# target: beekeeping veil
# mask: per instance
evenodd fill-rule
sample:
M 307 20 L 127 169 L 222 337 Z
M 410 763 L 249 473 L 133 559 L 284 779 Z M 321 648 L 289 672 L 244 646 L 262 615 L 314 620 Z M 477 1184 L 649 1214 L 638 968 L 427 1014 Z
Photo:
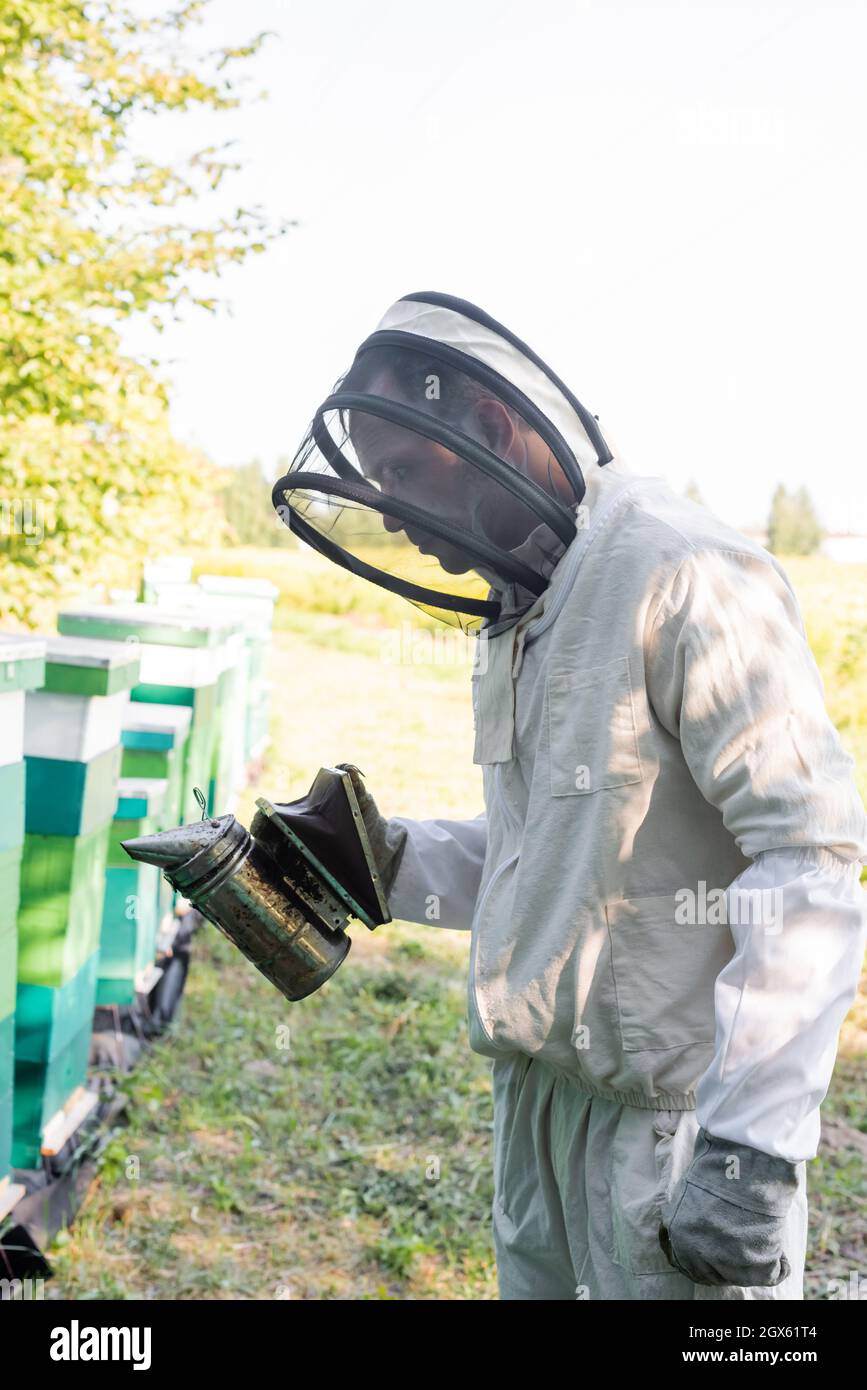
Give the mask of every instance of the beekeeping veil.
M 502 630 L 526 611 L 545 588 L 553 568 L 575 536 L 586 471 L 612 459 L 595 418 L 527 345 L 477 307 L 448 295 L 428 292 L 406 295 L 389 309 L 375 332 L 362 343 L 351 366 L 318 410 L 288 473 L 275 483 L 272 498 L 275 508 L 296 535 L 337 564 L 466 629 Z

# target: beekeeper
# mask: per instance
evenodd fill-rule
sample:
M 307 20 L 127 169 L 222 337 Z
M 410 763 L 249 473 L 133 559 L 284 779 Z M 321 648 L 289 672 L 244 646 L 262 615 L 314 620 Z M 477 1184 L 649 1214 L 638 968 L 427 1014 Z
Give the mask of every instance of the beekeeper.
M 855 996 L 866 931 L 859 871 L 867 849 L 867 824 L 847 756 L 825 711 L 822 688 L 791 587 L 775 558 L 656 479 L 631 475 L 607 445 L 596 419 L 529 347 L 475 306 L 443 294 L 422 292 L 395 302 L 319 411 L 289 473 L 274 486 L 274 503 L 294 532 L 337 564 L 479 634 L 473 685 L 475 760 L 483 769 L 485 814 L 473 820 L 383 818 L 359 779 L 364 811 L 396 917 L 439 925 L 472 931 L 468 991 L 470 1045 L 492 1060 L 495 1145 L 494 1235 L 501 1297 L 526 1299 L 801 1299 L 807 1229 L 806 1162 L 818 1152 L 820 1105 L 830 1082 L 840 1026 Z

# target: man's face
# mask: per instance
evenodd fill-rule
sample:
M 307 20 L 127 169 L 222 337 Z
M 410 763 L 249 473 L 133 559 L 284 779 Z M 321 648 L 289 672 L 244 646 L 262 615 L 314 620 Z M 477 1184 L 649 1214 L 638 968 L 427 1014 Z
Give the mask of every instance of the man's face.
M 506 552 L 519 546 L 539 523 L 536 514 L 517 500 L 502 484 L 489 478 L 453 452 L 405 428 L 384 420 L 353 412 L 352 439 L 361 469 L 385 494 L 411 504 L 435 518 L 455 523 Z M 500 404 L 491 400 L 471 409 L 459 428 L 531 477 L 530 448 L 539 438 L 520 431 Z M 434 536 L 420 527 L 383 515 L 384 528 L 391 533 L 404 532 L 421 553 L 433 555 L 447 572 L 456 574 L 477 568 L 478 560 L 457 545 Z
M 466 465 L 459 457 L 442 446 L 404 428 L 371 416 L 355 417 L 352 436 L 360 465 L 365 475 L 378 485 L 383 494 L 413 505 L 434 517 L 468 527 Z M 431 534 L 421 527 L 384 514 L 381 521 L 389 533 L 404 532 L 422 554 L 434 556 L 448 573 L 459 574 L 474 568 L 474 559 L 458 546 Z

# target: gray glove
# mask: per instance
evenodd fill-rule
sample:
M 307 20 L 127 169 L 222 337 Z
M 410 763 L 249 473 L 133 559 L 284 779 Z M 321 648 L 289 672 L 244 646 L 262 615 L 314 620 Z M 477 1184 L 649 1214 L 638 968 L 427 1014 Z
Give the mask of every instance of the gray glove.
M 335 767 L 349 773 L 356 795 L 370 845 L 379 870 L 383 891 L 387 899 L 393 886 L 408 837 L 406 828 L 393 823 L 382 816 L 372 796 L 367 790 L 363 779 L 364 775 L 356 765 L 337 763 Z
M 747 1146 L 714 1137 L 699 1128 L 692 1163 L 665 1206 L 659 1234 L 660 1243 L 671 1265 L 693 1282 L 701 1285 L 774 1286 L 786 1279 L 791 1269 L 782 1248 L 782 1234 L 786 1216 L 797 1189 L 797 1165 Z

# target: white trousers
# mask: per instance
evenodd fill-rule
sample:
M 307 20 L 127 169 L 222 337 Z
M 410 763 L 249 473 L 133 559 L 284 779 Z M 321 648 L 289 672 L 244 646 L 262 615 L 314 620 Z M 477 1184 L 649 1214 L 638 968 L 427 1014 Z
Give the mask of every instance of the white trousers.
M 807 1234 L 806 1162 L 798 1164 L 798 1188 L 789 1213 L 783 1249 L 792 1271 L 777 1287 L 698 1286 L 670 1266 L 657 1238 L 662 1208 L 691 1161 L 698 1127 L 695 1111 L 649 1110 L 628 1106 L 582 1093 L 570 1077 L 520 1053 L 493 1060 L 495 1194 L 493 1204 L 493 1228 L 501 1299 L 566 1300 L 802 1300 Z

